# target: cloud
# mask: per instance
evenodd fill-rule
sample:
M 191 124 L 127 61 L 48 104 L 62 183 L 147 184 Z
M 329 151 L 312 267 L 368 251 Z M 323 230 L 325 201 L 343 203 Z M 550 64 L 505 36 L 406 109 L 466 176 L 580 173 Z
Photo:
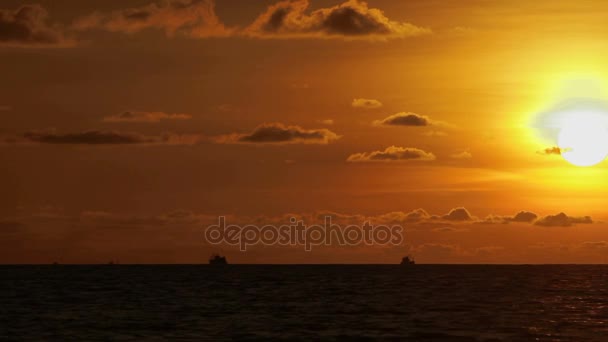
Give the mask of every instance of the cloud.
M 446 128 L 454 128 L 451 124 L 441 121 L 433 120 L 427 116 L 409 112 L 400 112 L 381 120 L 377 120 L 373 122 L 373 126 L 410 126 L 415 127 L 436 126 L 440 126 Z M 424 135 L 433 136 L 443 136 L 448 135 L 443 132 L 428 132 Z
M 580 217 L 571 217 L 562 212 L 558 213 L 560 214 L 546 216 L 538 220 L 534 223 L 535 225 L 551 227 L 555 227 L 559 226 L 564 227 L 570 226 L 576 224 L 589 224 L 593 223 L 592 219 L 588 216 Z
M 221 136 L 215 139 L 216 143 L 233 144 L 237 143 L 244 144 L 327 144 L 340 138 L 337 134 L 327 129 L 314 129 L 310 130 L 304 129 L 298 126 L 288 126 L 281 123 L 267 123 L 256 127 L 251 133 L 245 134 L 233 134 Z
M 365 153 L 358 153 L 350 155 L 347 159 L 348 162 L 392 162 L 415 161 L 431 161 L 437 159 L 433 153 L 427 152 L 417 148 L 407 147 L 408 148 L 394 146 L 390 146 L 383 151 L 376 151 Z
M 427 211 L 421 208 L 416 209 L 409 212 L 399 211 L 390 212 L 383 214 L 368 217 L 361 215 L 336 214 L 335 219 L 347 217 L 351 218 L 354 217 L 358 220 L 362 221 L 367 220 L 377 224 L 402 224 L 417 225 L 421 227 L 433 227 L 434 230 L 449 231 L 461 231 L 461 229 L 454 228 L 453 225 L 462 224 L 491 224 L 526 223 L 531 224 L 535 222 L 538 217 L 535 213 L 528 211 L 521 211 L 512 216 L 494 215 L 490 215 L 481 221 L 464 207 L 455 207 L 447 213 L 442 215 L 436 214 L 431 214 Z M 587 218 L 580 218 L 573 221 L 581 223 L 587 222 Z M 589 223 L 592 223 L 588 217 Z
M 375 99 L 374 99 L 356 98 L 358 99 L 353 99 L 351 106 L 355 108 L 373 109 L 382 107 L 384 105 L 379 101 Z
M 452 221 L 469 221 L 473 219 L 473 218 L 466 208 L 462 207 L 458 208 L 455 208 L 451 210 L 448 214 L 442 216 L 441 218 L 445 220 Z
M 93 130 L 74 133 L 57 133 L 53 131 L 34 131 L 24 133 L 21 138 L 27 142 L 43 144 L 66 145 L 193 145 L 200 141 L 202 137 L 198 135 L 183 135 L 167 133 L 156 136 L 146 136 L 136 133 L 129 133 L 110 131 L 100 131 Z
M 463 151 L 456 153 L 450 155 L 450 158 L 455 159 L 470 159 L 472 158 L 472 154 L 468 151 L 464 150 L 466 151 Z
M 413 113 L 408 113 L 402 112 L 390 116 L 382 120 L 377 120 L 373 122 L 373 126 L 429 126 L 433 124 L 432 120 L 426 116 Z
M 333 125 L 335 123 L 333 119 L 321 119 L 323 120 L 318 120 L 317 122 L 324 125 Z
M 538 215 L 532 212 L 528 211 L 521 211 L 513 216 L 509 216 L 491 215 L 487 216 L 484 220 L 476 222 L 479 223 L 494 224 L 498 223 L 503 224 L 507 224 L 511 222 L 522 223 L 531 223 L 538 219 Z
M 163 30 L 167 36 L 171 37 L 179 34 L 194 38 L 219 37 L 231 35 L 233 30 L 228 28 L 220 21 L 215 12 L 215 3 L 211 0 L 164 0 L 143 6 L 115 11 L 110 14 L 95 13 L 78 19 L 74 24 L 74 28 L 78 30 L 101 29 L 113 32 L 135 33 L 151 28 Z
M 550 147 L 538 152 L 539 154 L 550 155 L 560 155 L 564 152 L 566 151 L 566 150 L 559 147 Z
M 384 40 L 424 35 L 432 33 L 430 29 L 417 26 L 409 23 L 390 20 L 381 10 L 369 7 L 365 1 L 357 0 L 349 0 L 335 6 L 309 11 L 310 0 L 284 0 L 270 6 L 249 25 L 243 28 L 228 27 L 220 20 L 215 11 L 215 2 L 211 0 L 161 0 L 146 5 L 114 11 L 110 13 L 97 12 L 81 17 L 74 21 L 72 28 L 79 31 L 98 29 L 114 32 L 136 33 L 146 29 L 156 29 L 164 31 L 169 38 L 178 35 L 196 38 L 239 36 L 268 39 L 275 38 L 285 39 L 292 38 L 318 38 L 325 39 L 336 38 L 348 40 Z
M 538 215 L 532 212 L 526 211 L 519 211 L 515 216 L 510 219 L 510 221 L 515 222 L 528 222 L 528 223 L 532 222 L 538 218 Z
M 154 141 L 138 134 L 113 132 L 91 131 L 85 131 L 85 132 L 61 134 L 50 132 L 28 132 L 23 135 L 24 138 L 33 142 L 48 144 L 89 144 L 93 145 L 98 144 L 134 144 L 149 143 Z
M 139 122 L 156 123 L 162 120 L 187 120 L 192 118 L 192 116 L 188 114 L 170 114 L 162 112 L 145 112 L 131 111 L 127 111 L 122 113 L 106 117 L 102 120 L 105 122 Z
M 417 209 L 406 213 L 401 211 L 388 213 L 378 216 L 376 222 L 381 222 L 385 224 L 403 223 L 407 223 L 420 222 L 430 218 L 430 214 L 423 209 Z
M 488 215 L 486 218 L 474 223 L 483 224 L 500 224 L 500 223 L 504 224 L 508 223 L 505 216 L 496 215 L 490 214 L 492 215 Z
M 33 47 L 65 47 L 74 45 L 74 41 L 67 38 L 60 27 L 56 25 L 52 25 L 48 23 L 49 14 L 46 9 L 39 5 L 24 5 L 14 10 L 6 9 L 0 9 L 0 46 Z
M 306 0 L 295 0 L 291 1 L 281 1 L 271 6 L 244 30 L 243 34 L 253 37 L 264 38 L 329 38 L 385 40 L 391 38 L 401 38 L 432 33 L 429 29 L 419 27 L 409 23 L 393 21 L 386 17 L 383 11 L 375 8 L 369 8 L 366 2 L 358 0 L 350 0 L 333 7 L 317 9 L 307 14 L 310 2 Z

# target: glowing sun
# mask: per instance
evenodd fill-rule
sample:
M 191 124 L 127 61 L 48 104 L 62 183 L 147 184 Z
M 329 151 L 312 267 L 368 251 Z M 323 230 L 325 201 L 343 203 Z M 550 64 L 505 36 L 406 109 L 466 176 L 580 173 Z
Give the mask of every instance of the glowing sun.
M 584 115 L 588 113 L 578 113 L 572 120 L 568 120 L 561 127 L 558 137 L 558 145 L 561 151 L 561 155 L 565 160 L 574 165 L 583 167 L 595 165 L 603 161 L 608 155 L 608 129 L 605 124 L 605 120 L 599 118 L 595 115 Z

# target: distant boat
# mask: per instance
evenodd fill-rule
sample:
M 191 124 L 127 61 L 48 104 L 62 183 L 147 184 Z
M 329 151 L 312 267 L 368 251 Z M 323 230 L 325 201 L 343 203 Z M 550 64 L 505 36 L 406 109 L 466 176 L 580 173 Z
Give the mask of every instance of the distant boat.
M 415 265 L 415 260 L 413 258 L 409 256 L 406 256 L 402 258 L 401 265 L 408 266 Z
M 210 257 L 209 262 L 210 265 L 227 265 L 228 263 L 226 257 L 222 256 L 218 255 L 220 254 L 215 254 Z

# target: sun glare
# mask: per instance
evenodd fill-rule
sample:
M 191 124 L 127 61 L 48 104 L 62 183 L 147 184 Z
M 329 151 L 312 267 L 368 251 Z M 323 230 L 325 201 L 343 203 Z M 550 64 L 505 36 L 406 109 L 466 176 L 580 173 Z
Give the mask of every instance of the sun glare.
M 606 123 L 605 113 L 595 112 L 575 112 L 568 116 L 562 122 L 558 136 L 558 147 L 560 148 L 562 157 L 571 164 L 584 167 L 596 165 L 605 159 L 608 154 L 608 129 Z

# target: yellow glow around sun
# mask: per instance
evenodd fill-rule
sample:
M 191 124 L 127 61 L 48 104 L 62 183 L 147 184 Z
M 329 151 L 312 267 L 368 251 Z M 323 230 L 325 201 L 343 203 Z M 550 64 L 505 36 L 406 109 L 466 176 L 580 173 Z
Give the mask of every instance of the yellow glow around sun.
M 553 104 L 550 109 L 537 114 L 533 125 L 544 141 L 558 147 L 562 157 L 571 164 L 583 167 L 593 166 L 605 160 L 608 155 L 608 88 L 604 78 L 582 77 L 584 75 L 569 75 L 553 86 Z

